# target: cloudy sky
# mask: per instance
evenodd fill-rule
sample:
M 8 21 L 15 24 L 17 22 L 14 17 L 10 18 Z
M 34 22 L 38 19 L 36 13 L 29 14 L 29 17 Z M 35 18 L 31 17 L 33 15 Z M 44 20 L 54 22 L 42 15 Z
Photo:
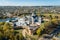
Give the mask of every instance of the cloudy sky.
M 0 0 L 0 6 L 60 6 L 60 0 Z

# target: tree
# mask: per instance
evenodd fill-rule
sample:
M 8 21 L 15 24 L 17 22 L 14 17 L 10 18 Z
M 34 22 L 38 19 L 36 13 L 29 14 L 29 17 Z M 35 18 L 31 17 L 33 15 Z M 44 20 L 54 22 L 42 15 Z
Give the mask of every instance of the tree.
M 45 27 L 44 28 L 44 24 L 41 24 L 40 28 L 38 28 L 36 32 L 38 36 L 40 36 L 42 31 L 43 31 Z
M 51 22 L 56 25 L 58 24 L 58 20 L 56 19 L 52 19 Z
M 5 23 L 3 27 L 4 37 L 6 37 L 7 39 L 11 38 L 9 39 L 14 40 L 14 30 L 12 26 L 8 23 Z

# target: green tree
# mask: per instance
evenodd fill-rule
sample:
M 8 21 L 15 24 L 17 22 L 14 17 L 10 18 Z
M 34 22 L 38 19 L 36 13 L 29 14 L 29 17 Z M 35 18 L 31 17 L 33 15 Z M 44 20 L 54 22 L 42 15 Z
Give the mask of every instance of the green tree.
M 38 28 L 37 32 L 36 30 L 37 35 L 39 35 L 40 36 L 42 31 L 43 31 L 45 27 L 44 28 L 44 24 L 41 24 L 40 28 Z

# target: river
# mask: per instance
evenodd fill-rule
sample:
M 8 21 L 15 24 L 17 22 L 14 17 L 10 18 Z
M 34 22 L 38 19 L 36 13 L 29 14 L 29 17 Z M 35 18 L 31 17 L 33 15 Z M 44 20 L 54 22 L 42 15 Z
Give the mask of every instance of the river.
M 17 19 L 15 18 L 7 18 L 5 19 L 0 19 L 0 22 L 5 22 L 9 20 L 9 21 Z

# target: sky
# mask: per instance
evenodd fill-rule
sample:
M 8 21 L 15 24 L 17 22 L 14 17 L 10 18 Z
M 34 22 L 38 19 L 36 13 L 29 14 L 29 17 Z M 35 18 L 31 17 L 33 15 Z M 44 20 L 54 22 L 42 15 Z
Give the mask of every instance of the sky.
M 0 0 L 0 6 L 60 6 L 60 0 Z

